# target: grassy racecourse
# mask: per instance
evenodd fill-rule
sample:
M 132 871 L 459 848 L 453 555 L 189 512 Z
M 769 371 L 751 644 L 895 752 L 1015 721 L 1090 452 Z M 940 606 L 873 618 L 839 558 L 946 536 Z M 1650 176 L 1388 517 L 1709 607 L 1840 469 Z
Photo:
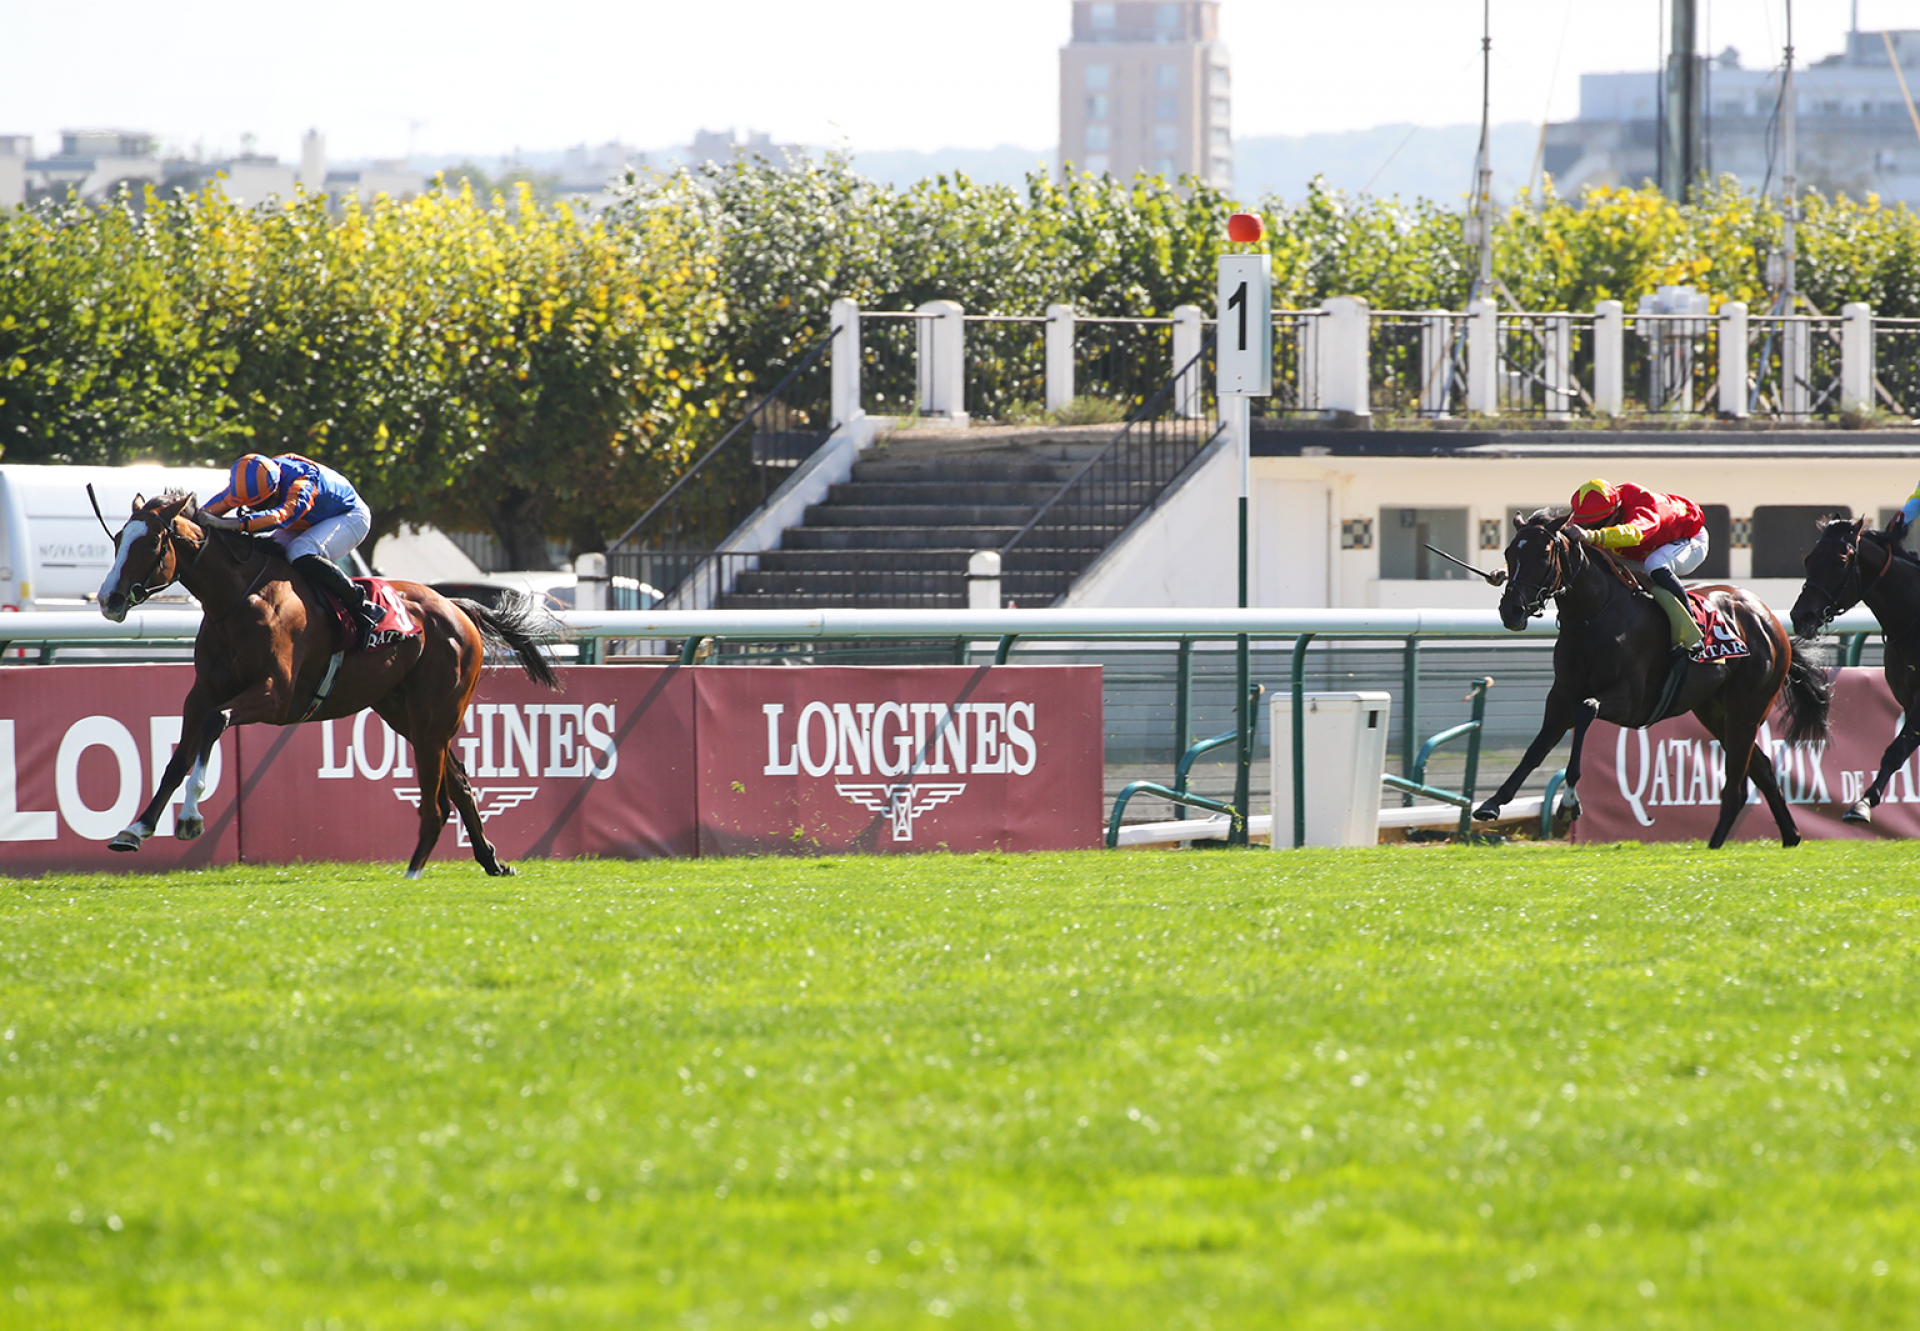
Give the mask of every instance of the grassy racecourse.
M 45 1328 L 726 1327 L 1341 1328 L 1902 1327 L 1920 1320 L 1920 1184 L 1912 847 L 1815 843 L 1798 848 L 1529 848 L 531 865 L 505 883 L 450 864 L 409 885 L 389 865 L 13 882 L 0 895 L 0 1326 Z

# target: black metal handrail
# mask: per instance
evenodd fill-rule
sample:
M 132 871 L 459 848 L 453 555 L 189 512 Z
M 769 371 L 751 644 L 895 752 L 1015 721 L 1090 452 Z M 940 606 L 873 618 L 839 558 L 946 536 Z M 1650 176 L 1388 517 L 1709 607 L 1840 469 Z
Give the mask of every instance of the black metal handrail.
M 1206 365 L 1215 345 L 1211 333 L 1200 351 L 1132 415 L 1113 440 L 1075 471 L 1000 550 L 1002 594 L 1013 603 L 1050 604 L 1058 599 L 1099 552 L 1143 511 L 1156 505 L 1165 488 L 1220 431 Z
M 705 470 L 733 441 L 776 409 L 787 410 L 786 394 L 798 377 L 816 364 L 843 330 L 836 328 L 815 341 L 805 352 L 802 357 L 772 389 L 711 447 L 637 520 L 609 545 L 609 552 L 629 542 L 659 513 L 670 505 L 693 483 L 704 476 Z M 824 430 L 816 431 L 823 443 L 838 423 L 829 421 Z M 791 466 L 811 454 L 812 449 L 791 461 Z

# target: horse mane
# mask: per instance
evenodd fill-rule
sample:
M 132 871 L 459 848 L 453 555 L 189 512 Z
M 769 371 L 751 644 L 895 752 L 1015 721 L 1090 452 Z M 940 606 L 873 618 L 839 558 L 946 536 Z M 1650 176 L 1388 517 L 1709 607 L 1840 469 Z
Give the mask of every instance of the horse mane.
M 1603 569 L 1609 572 L 1631 591 L 1637 592 L 1642 589 L 1639 581 L 1627 567 L 1623 559 L 1608 548 L 1588 543 L 1580 543 L 1582 548 L 1590 558 L 1597 560 Z

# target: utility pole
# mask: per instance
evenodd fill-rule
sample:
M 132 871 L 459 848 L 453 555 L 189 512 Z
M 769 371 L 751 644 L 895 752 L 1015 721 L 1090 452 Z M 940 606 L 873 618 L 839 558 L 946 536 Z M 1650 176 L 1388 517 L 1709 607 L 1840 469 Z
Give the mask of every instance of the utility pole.
M 1478 270 L 1469 299 L 1491 299 L 1493 291 L 1491 167 L 1490 156 L 1490 67 L 1491 61 L 1490 0 L 1483 0 L 1483 89 L 1481 131 L 1476 161 L 1472 209 L 1467 226 L 1467 238 L 1478 250 Z
M 1672 10 L 1670 49 L 1667 62 L 1662 121 L 1661 190 L 1671 199 L 1683 203 L 1689 198 L 1705 165 L 1704 120 L 1704 72 L 1698 50 L 1697 0 L 1671 0 Z
M 1799 213 L 1796 153 L 1796 129 L 1797 109 L 1794 88 L 1793 0 L 1786 0 L 1786 39 L 1782 97 L 1783 125 L 1783 232 L 1781 286 L 1781 313 L 1793 314 L 1797 307 L 1796 258 L 1796 225 Z

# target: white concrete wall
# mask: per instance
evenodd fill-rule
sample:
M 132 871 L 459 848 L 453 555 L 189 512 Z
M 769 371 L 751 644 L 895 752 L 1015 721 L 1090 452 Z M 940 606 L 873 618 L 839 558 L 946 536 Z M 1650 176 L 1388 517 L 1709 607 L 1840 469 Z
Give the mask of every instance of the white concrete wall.
M 1231 608 L 1237 602 L 1237 536 L 1238 460 L 1229 438 L 1223 434 L 1204 454 L 1185 480 L 1095 561 L 1064 600 L 1066 608 Z
M 1499 521 L 1501 548 L 1511 534 L 1511 514 L 1550 504 L 1564 505 L 1579 483 L 1596 476 L 1686 495 L 1702 504 L 1725 504 L 1737 521 L 1764 505 L 1843 505 L 1876 521 L 1881 508 L 1898 506 L 1913 489 L 1920 458 L 1894 456 L 1757 458 L 1738 454 L 1760 445 L 1748 443 L 1724 455 L 1620 457 L 1582 455 L 1570 440 L 1564 457 L 1477 458 L 1351 457 L 1254 458 L 1253 566 L 1263 568 L 1261 550 L 1307 531 L 1325 532 L 1331 547 L 1327 601 L 1298 596 L 1275 600 L 1256 578 L 1253 599 L 1255 606 L 1327 604 L 1347 608 L 1487 607 L 1495 594 L 1478 580 L 1381 580 L 1381 510 L 1405 507 L 1468 509 L 1469 561 L 1490 570 L 1501 565 L 1501 549 L 1479 549 L 1479 522 Z M 1730 581 L 1749 587 L 1779 611 L 1789 607 L 1799 591 L 1798 579 L 1752 580 L 1750 550 L 1729 550 Z M 1202 521 L 1214 523 L 1232 569 L 1233 488 L 1214 497 Z M 1187 567 L 1162 570 L 1161 578 L 1173 586 L 1212 567 L 1217 556 L 1203 550 L 1183 560 L 1171 546 L 1164 556 Z M 1340 523 L 1354 518 L 1374 521 L 1373 544 L 1369 549 L 1340 550 Z

